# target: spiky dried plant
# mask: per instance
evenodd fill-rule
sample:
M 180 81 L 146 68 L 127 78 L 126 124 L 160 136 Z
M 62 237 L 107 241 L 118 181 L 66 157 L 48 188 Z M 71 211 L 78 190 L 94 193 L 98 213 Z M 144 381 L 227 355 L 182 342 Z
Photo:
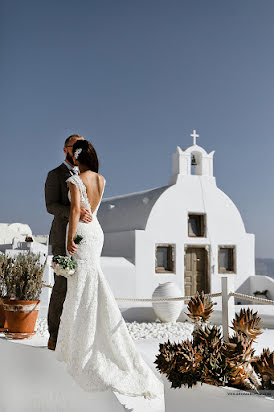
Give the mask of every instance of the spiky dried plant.
M 252 347 L 252 341 L 248 340 L 245 336 L 239 334 L 239 335 L 235 334 L 234 336 L 230 337 L 228 342 L 223 342 L 224 352 L 230 361 L 247 362 L 254 358 L 253 357 L 255 351 Z
M 240 386 L 247 389 L 258 389 L 262 386 L 259 378 L 250 363 L 256 359 L 254 356 L 255 351 L 252 347 L 253 341 L 248 339 L 245 335 L 241 334 L 236 334 L 232 337 L 229 337 L 229 341 L 223 343 L 223 351 L 231 368 L 231 371 L 229 383 L 233 386 Z
M 254 387 L 251 383 L 249 379 L 249 376 L 244 365 L 239 363 L 235 364 L 232 362 L 228 362 L 230 370 L 228 377 L 228 386 L 235 387 L 241 389 L 245 389 L 249 390 L 250 389 L 254 389 Z
M 201 344 L 202 351 L 203 350 L 207 352 L 205 353 L 213 353 L 214 351 L 218 351 L 221 349 L 222 343 L 222 339 L 221 328 L 216 326 L 216 325 L 211 326 L 205 325 L 205 329 L 200 329 L 197 331 L 196 340 L 195 344 L 197 345 Z M 194 340 L 193 338 L 193 342 L 194 344 Z
M 261 329 L 262 327 L 261 319 L 258 315 L 257 317 L 257 312 L 253 313 L 252 309 L 248 308 L 247 310 L 242 308 L 241 307 L 240 314 L 235 314 L 235 318 L 232 323 L 233 323 L 232 329 L 238 333 L 236 334 L 241 334 L 245 336 L 250 340 L 255 341 L 256 337 L 262 333 Z
M 194 327 L 192 335 L 193 335 L 193 343 L 196 344 L 197 339 L 197 335 L 200 329 L 203 329 L 207 323 L 213 311 L 213 303 L 209 296 L 205 296 L 204 291 L 200 293 L 197 291 L 194 297 L 192 297 L 188 303 L 187 309 L 191 313 L 184 313 L 194 322 Z
M 261 333 L 261 319 L 248 308 L 248 310 L 242 309 L 233 321 L 234 336 L 229 338 L 229 342 L 224 342 L 220 328 L 214 325 L 210 327 L 207 322 L 212 312 L 212 303 L 202 292 L 200 296 L 198 291 L 188 304 L 189 312 L 188 316 L 194 323 L 193 338 L 192 342 L 188 340 L 178 344 L 168 342 L 160 345 L 160 353 L 156 358 L 156 364 L 161 373 L 165 373 L 172 383 L 171 387 L 181 387 L 181 385 L 195 386 L 198 381 L 218 386 L 223 385 L 258 391 L 262 386 L 260 376 L 264 379 L 264 387 L 270 387 L 274 372 L 274 352 L 270 353 L 269 349 L 264 351 L 260 359 L 254 356 L 252 345 L 255 339 Z M 257 366 L 259 377 L 254 369 L 254 363 Z
M 256 371 L 260 376 L 262 380 L 262 387 L 265 389 L 274 389 L 274 351 L 270 352 L 270 348 L 264 348 L 260 356 L 261 357 L 256 357 L 254 362 L 253 364 L 254 368 Z
M 171 387 L 176 388 L 186 384 L 189 388 L 197 383 L 200 379 L 202 367 L 201 369 L 202 355 L 198 348 L 193 346 L 191 341 L 187 340 L 180 343 L 174 343 L 172 345 L 168 339 L 168 343 L 160 344 L 160 352 L 156 357 L 155 363 L 157 369 L 159 369 L 160 373 L 165 373 L 168 380 L 172 383 Z
M 165 373 L 167 377 L 172 383 L 171 387 L 180 387 L 187 384 L 189 388 L 196 385 L 198 381 L 209 383 L 216 385 L 224 385 L 227 381 L 228 368 L 226 364 L 225 356 L 221 352 L 221 334 L 220 329 L 215 326 L 212 327 L 205 326 L 205 330 L 200 329 L 196 344 L 188 340 L 178 343 L 171 344 L 168 339 L 168 343 L 160 344 L 160 354 L 157 355 L 155 362 L 161 373 Z
M 202 293 L 196 292 L 195 297 L 192 297 L 188 303 L 187 307 L 190 313 L 186 313 L 188 317 L 192 319 L 193 321 L 202 319 L 201 320 L 204 322 L 208 321 L 213 311 L 213 303 L 210 298 L 209 296 L 205 296 L 204 291 L 200 292 Z
M 219 386 L 225 386 L 228 382 L 228 377 L 230 373 L 230 368 L 226 360 L 226 358 L 221 349 L 219 350 L 216 349 L 212 352 L 207 354 L 207 356 L 204 356 L 204 360 L 203 369 L 201 375 L 201 381 L 212 385 Z

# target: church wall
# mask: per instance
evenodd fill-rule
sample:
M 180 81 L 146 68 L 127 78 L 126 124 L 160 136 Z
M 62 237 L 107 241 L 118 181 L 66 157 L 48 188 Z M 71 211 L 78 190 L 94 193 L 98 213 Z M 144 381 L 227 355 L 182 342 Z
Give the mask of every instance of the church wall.
M 160 227 L 157 234 L 149 231 L 142 231 L 140 230 L 136 231 L 136 297 L 151 298 L 152 293 L 157 286 L 161 283 L 172 281 L 178 284 L 180 288 L 182 285 L 183 277 L 177 275 L 183 271 L 184 263 L 183 249 L 176 246 L 175 255 L 175 259 L 176 263 L 175 268 L 175 273 L 169 274 L 159 274 L 155 273 L 155 243 L 175 243 L 180 244 L 182 243 L 182 239 L 175 238 L 173 234 L 165 234 Z

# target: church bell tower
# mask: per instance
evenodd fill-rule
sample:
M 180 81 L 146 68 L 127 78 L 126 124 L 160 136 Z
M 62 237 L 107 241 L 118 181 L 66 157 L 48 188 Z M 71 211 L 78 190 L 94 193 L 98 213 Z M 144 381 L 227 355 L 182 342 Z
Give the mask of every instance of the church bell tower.
M 215 179 L 213 175 L 213 156 L 215 151 L 208 153 L 201 147 L 196 144 L 196 138 L 200 136 L 193 129 L 193 133 L 189 136 L 193 137 L 193 145 L 189 147 L 185 150 L 182 150 L 178 145 L 176 152 L 172 156 L 172 175 L 170 179 L 169 184 L 175 184 L 180 177 L 185 176 L 200 176 L 211 177 Z

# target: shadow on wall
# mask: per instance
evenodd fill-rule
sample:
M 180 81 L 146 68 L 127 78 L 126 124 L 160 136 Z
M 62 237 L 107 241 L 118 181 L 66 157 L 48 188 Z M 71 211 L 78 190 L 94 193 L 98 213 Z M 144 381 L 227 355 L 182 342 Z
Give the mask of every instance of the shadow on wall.
M 0 244 L 0 252 L 5 253 L 6 248 L 7 249 L 11 249 L 12 247 L 12 243 L 10 244 Z
M 246 294 L 252 296 L 254 295 L 251 292 L 251 286 L 250 277 L 248 277 L 236 290 L 235 288 L 235 293 L 239 293 Z M 249 302 L 247 301 L 237 297 L 234 297 L 234 301 L 235 305 L 242 304 L 246 304 Z

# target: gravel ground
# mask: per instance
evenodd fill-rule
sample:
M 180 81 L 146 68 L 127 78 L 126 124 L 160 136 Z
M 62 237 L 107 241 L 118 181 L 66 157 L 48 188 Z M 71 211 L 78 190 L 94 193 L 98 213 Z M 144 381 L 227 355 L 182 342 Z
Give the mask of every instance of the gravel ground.
M 140 323 L 135 321 L 133 322 L 126 322 L 129 331 L 131 336 L 133 340 L 144 339 L 149 339 L 153 338 L 160 339 L 164 338 L 165 339 L 184 339 L 191 338 L 191 334 L 193 330 L 193 324 L 186 322 L 167 323 L 157 322 L 144 322 Z M 44 337 L 48 336 L 47 319 L 45 318 L 38 318 L 36 324 L 36 331 L 38 336 Z

